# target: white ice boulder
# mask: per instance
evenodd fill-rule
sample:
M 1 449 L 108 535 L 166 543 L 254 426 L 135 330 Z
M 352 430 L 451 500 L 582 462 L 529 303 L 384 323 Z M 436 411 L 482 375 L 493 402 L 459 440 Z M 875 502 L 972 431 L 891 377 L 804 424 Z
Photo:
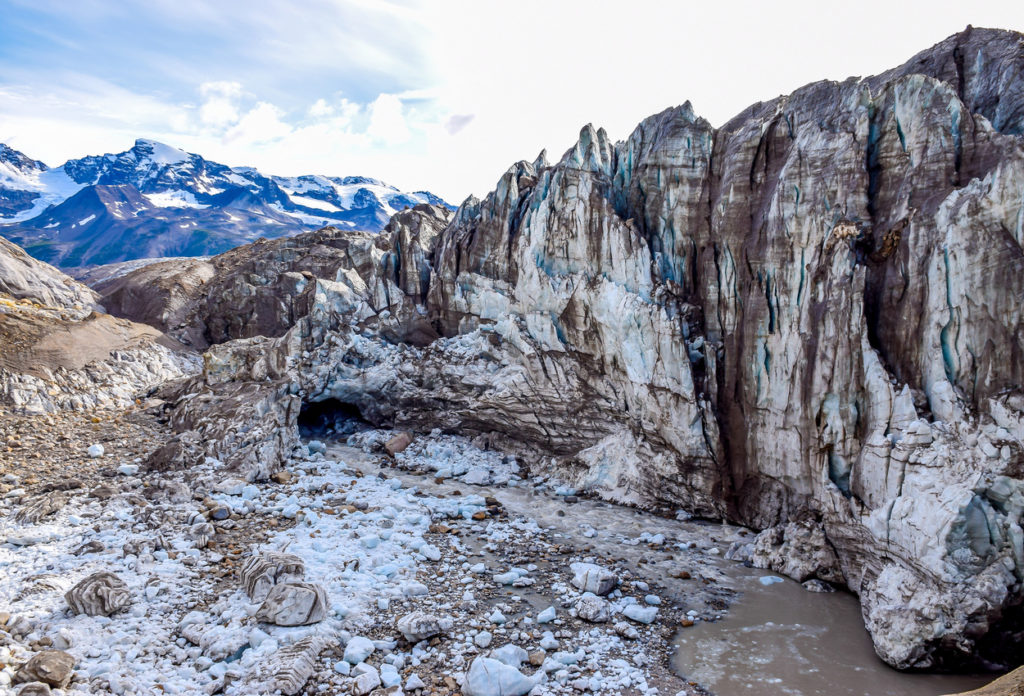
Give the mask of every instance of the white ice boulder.
M 434 615 L 419 611 L 415 611 L 400 618 L 396 623 L 396 627 L 409 643 L 416 643 L 446 632 L 452 628 L 452 619 L 441 619 Z
M 375 648 L 373 641 L 363 636 L 356 636 L 349 640 L 345 648 L 343 659 L 350 664 L 360 664 L 374 652 Z
M 605 596 L 615 589 L 619 581 L 616 574 L 598 565 L 590 563 L 573 563 L 570 567 L 574 575 L 571 583 L 584 592 L 591 592 L 596 595 Z
M 543 672 L 539 672 L 532 677 L 525 675 L 518 670 L 492 658 L 482 657 L 477 657 L 472 663 L 466 676 L 463 691 L 464 696 L 523 696 L 531 691 L 544 677 Z
M 508 666 L 517 668 L 524 662 L 528 660 L 530 654 L 524 649 L 511 643 L 500 647 L 492 651 L 490 657 L 499 661 Z
M 381 676 L 375 668 L 367 666 L 368 668 L 356 678 L 352 688 L 352 693 L 358 696 L 365 696 L 381 686 Z
M 648 624 L 653 623 L 657 615 L 658 610 L 656 606 L 644 606 L 637 604 L 629 604 L 623 611 L 623 615 L 630 619 L 639 623 Z

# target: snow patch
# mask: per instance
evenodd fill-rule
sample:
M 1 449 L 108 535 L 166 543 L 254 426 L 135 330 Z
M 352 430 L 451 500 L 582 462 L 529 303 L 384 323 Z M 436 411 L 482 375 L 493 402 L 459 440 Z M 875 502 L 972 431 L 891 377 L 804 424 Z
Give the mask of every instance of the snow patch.
M 177 190 L 175 191 L 168 191 L 143 195 L 152 205 L 165 208 L 189 208 L 204 209 L 209 207 L 209 205 L 201 204 L 197 202 L 194 194 L 186 191 Z
M 76 183 L 61 167 L 23 177 L 16 183 L 7 184 L 0 176 L 0 185 L 5 187 L 39 192 L 40 196 L 33 202 L 33 206 L 10 217 L 0 217 L 0 222 L 5 223 L 20 222 L 36 217 L 52 205 L 57 205 L 66 200 L 82 189 L 85 185 Z
M 296 204 L 304 207 L 328 211 L 335 212 L 341 212 L 340 208 L 334 204 L 311 197 L 296 195 L 290 195 L 289 197 L 292 202 Z

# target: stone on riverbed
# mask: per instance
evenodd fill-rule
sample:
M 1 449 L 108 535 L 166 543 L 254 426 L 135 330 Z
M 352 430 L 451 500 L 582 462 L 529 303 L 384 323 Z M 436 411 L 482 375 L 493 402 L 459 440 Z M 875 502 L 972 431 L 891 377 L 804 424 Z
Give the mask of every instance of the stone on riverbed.
M 15 517 L 15 521 L 22 523 L 33 524 L 37 524 L 44 518 L 63 508 L 67 501 L 67 497 L 61 494 L 49 493 L 36 500 L 23 506 L 18 512 Z
M 625 622 L 619 621 L 613 627 L 614 632 L 621 637 L 633 640 L 639 638 L 639 633 L 636 628 Z
M 574 575 L 571 583 L 584 592 L 590 592 L 601 596 L 609 594 L 618 585 L 618 578 L 616 574 L 600 566 L 590 563 L 572 563 L 570 567 Z
M 268 693 L 279 692 L 285 696 L 292 696 L 299 693 L 316 670 L 318 657 L 329 644 L 322 637 L 309 636 L 281 649 L 270 655 L 260 669 L 253 683 L 247 684 L 245 688 L 237 693 Z
M 811 592 L 822 593 L 828 593 L 835 592 L 835 587 L 828 583 L 818 579 L 812 579 L 802 583 L 802 586 L 807 590 Z
M 397 454 L 405 450 L 412 442 L 412 438 L 410 434 L 406 432 L 402 432 L 389 439 L 385 444 L 385 449 L 389 455 L 393 457 Z
M 344 661 L 354 665 L 363 662 L 374 652 L 375 648 L 373 641 L 363 636 L 356 636 L 349 640 L 345 648 L 343 657 Z
M 653 623 L 657 615 L 658 609 L 654 606 L 642 606 L 638 604 L 629 604 L 623 611 L 623 615 L 630 619 L 639 623 L 648 624 Z
M 529 653 L 522 648 L 513 644 L 507 644 L 492 651 L 490 657 L 511 667 L 517 668 L 529 659 Z
M 607 601 L 595 595 L 589 593 L 582 596 L 577 602 L 575 606 L 575 610 L 576 614 L 579 618 L 592 623 L 600 623 L 607 622 L 611 616 L 611 606 Z
M 357 696 L 365 696 L 381 686 L 381 680 L 380 675 L 376 668 L 368 665 L 362 665 L 364 671 L 354 680 L 352 692 Z

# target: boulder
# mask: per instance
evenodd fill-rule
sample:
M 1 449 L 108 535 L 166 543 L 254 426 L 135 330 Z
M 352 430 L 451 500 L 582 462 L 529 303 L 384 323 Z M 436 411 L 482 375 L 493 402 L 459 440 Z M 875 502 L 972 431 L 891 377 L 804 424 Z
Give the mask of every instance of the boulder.
M 526 676 L 517 669 L 494 659 L 480 656 L 474 659 L 466 675 L 462 690 L 464 696 L 523 696 L 544 679 L 544 672 L 539 672 L 532 677 Z
M 83 613 L 92 616 L 109 616 L 126 609 L 132 604 L 132 596 L 126 584 L 118 577 L 111 573 L 101 571 L 88 576 L 73 587 L 65 594 L 65 598 L 72 612 L 76 614 Z
M 15 682 L 40 682 L 48 686 L 62 689 L 67 686 L 73 676 L 76 659 L 66 652 L 58 650 L 48 650 L 36 654 L 18 670 L 15 676 Z
M 385 444 L 385 449 L 388 454 L 393 457 L 397 454 L 405 450 L 412 442 L 412 436 L 406 432 L 401 432 L 388 440 Z
M 452 628 L 452 619 L 443 619 L 431 614 L 420 611 L 415 611 L 397 620 L 396 627 L 406 640 L 413 644 L 446 632 Z
M 286 696 L 293 696 L 301 691 L 318 667 L 317 661 L 320 655 L 328 646 L 328 641 L 318 636 L 309 636 L 281 648 L 263 659 L 256 670 L 244 679 L 242 687 L 237 689 L 237 693 L 254 694 L 280 693 Z
M 248 559 L 239 572 L 239 577 L 243 588 L 249 597 L 255 601 L 263 601 L 275 585 L 281 582 L 297 581 L 303 579 L 305 568 L 302 559 L 292 554 L 273 552 L 258 552 Z
M 377 669 L 367 665 L 363 672 L 356 677 L 353 684 L 353 689 L 352 693 L 356 696 L 365 696 L 382 685 L 380 674 Z
M 510 643 L 491 651 L 490 657 L 511 667 L 518 668 L 529 659 L 529 654 L 525 649 Z
M 570 567 L 573 573 L 572 584 L 584 592 L 589 592 L 601 596 L 609 594 L 619 584 L 618 575 L 598 565 L 590 563 L 572 563 Z
M 828 543 L 822 526 L 809 521 L 789 523 L 762 531 L 754 540 L 750 560 L 754 567 L 768 569 L 788 576 L 799 582 L 814 578 L 828 582 L 843 583 L 844 579 L 838 559 L 832 546 Z
M 609 621 L 611 617 L 611 606 L 609 602 L 597 596 L 588 593 L 579 598 L 575 605 L 575 610 L 576 614 L 579 618 L 592 623 L 601 623 Z
M 630 604 L 623 609 L 622 614 L 626 617 L 638 623 L 645 624 L 649 624 L 653 623 L 657 616 L 658 610 L 656 606 L 644 606 L 637 604 Z
M 258 620 L 281 626 L 299 626 L 312 624 L 323 620 L 327 614 L 327 601 L 326 592 L 322 585 L 303 582 L 289 582 L 273 586 L 254 617 Z
M 345 647 L 343 657 L 344 661 L 354 665 L 363 662 L 376 650 L 373 641 L 363 636 L 355 636 L 349 640 Z

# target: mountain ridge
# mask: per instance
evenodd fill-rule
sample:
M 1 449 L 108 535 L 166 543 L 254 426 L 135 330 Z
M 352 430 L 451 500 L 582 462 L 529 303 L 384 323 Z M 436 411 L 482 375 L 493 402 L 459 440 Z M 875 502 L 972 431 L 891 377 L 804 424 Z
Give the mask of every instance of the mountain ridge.
M 140 138 L 125 152 L 82 157 L 52 168 L 0 143 L 0 235 L 24 247 L 31 255 L 66 269 L 169 255 L 212 255 L 261 237 L 273 238 L 300 233 L 326 225 L 380 231 L 395 211 L 423 203 L 455 208 L 428 191 L 406 193 L 375 178 L 359 176 L 335 177 L 312 175 L 289 177 L 265 175 L 253 167 L 229 167 L 153 140 Z

